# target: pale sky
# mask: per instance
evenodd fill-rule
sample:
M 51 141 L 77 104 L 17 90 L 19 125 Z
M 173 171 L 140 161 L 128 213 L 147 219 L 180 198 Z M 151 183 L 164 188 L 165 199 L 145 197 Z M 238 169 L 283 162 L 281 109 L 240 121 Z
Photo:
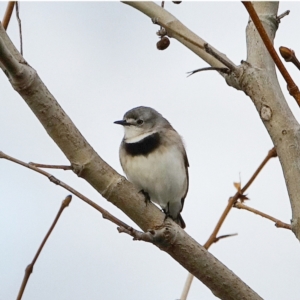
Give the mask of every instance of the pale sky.
M 156 47 L 158 26 L 153 24 L 149 18 L 127 5 L 117 2 L 44 2 L 21 2 L 20 13 L 22 22 L 24 57 L 39 75 L 77 127 L 103 159 L 122 175 L 118 152 L 124 130 L 112 122 L 120 119 L 127 110 L 140 105 L 151 106 L 167 118 L 184 139 L 190 164 L 190 187 L 182 214 L 187 226 L 186 231 L 201 244 L 205 243 L 215 226 L 230 197 L 236 192 L 232 183 L 241 180 L 244 185 L 272 147 L 272 142 L 251 100 L 242 92 L 229 87 L 218 73 L 212 71 L 195 74 L 187 79 L 186 72 L 208 65 L 174 39 L 166 51 L 158 51 Z M 174 300 L 180 297 L 188 272 L 169 256 L 152 245 L 142 242 L 134 242 L 131 237 L 118 233 L 114 224 L 102 218 L 100 214 L 74 196 L 71 205 L 65 210 L 37 262 L 23 296 L 24 300 L 108 299 L 153 300 Z M 61 202 L 69 192 L 53 184 L 46 178 L 30 170 L 7 161 L 0 160 L 0 300 L 15 299 L 22 281 L 26 266 L 30 263 L 58 210 Z M 249 212 L 233 209 L 223 225 L 220 234 L 238 233 L 238 236 L 222 240 L 210 248 L 211 252 L 264 299 L 281 300 L 299 300 L 300 257 L 298 241 L 291 231 L 276 228 L 272 222 Z M 0 77 L 0 150 L 21 160 L 52 164 L 68 164 L 67 160 L 22 99 L 12 88 L 2 71 Z M 246 10 L 240 2 L 183 2 L 179 6 L 167 1 L 164 7 L 198 35 L 238 64 L 246 58 L 245 28 L 248 21 Z M 279 159 L 272 159 L 248 191 L 249 205 L 289 224 L 291 217 L 291 210 Z M 280 3 L 279 14 L 290 8 L 291 14 L 282 20 L 275 41 L 275 47 L 286 46 L 299 53 L 300 45 L 298 36 L 300 3 L 295 2 Z M 82 179 L 70 171 L 50 171 L 55 176 L 73 187 L 128 224 L 138 228 L 126 215 L 109 203 Z M 209 289 L 198 280 L 194 280 L 188 300 L 216 299 Z M 15 44 L 19 48 L 18 26 L 14 15 L 7 32 Z M 286 85 L 278 75 L 288 102 L 296 117 L 300 119 L 299 109 L 286 90 Z M 293 65 L 285 64 L 295 81 L 299 81 L 299 73 Z M 4 14 L 8 2 L 0 2 L 0 17 Z

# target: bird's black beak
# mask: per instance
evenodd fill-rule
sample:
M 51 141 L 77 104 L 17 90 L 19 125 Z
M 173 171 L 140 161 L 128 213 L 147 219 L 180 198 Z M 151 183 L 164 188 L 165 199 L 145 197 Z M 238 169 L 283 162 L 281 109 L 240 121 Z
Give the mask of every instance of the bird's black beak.
M 118 124 L 123 126 L 127 126 L 132 125 L 125 120 L 118 120 L 120 121 L 115 121 L 114 124 Z

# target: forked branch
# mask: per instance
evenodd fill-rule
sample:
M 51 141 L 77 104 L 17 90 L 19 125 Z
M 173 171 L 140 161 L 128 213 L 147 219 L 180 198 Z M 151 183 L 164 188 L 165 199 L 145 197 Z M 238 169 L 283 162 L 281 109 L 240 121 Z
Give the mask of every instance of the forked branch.
M 42 250 L 48 239 L 59 219 L 61 215 L 64 210 L 70 203 L 72 199 L 72 198 L 71 194 L 64 199 L 56 216 L 51 226 L 43 240 L 34 257 L 31 263 L 26 267 L 24 276 L 17 298 L 17 300 L 21 299 L 25 289 L 30 276 L 33 271 L 34 266 Z

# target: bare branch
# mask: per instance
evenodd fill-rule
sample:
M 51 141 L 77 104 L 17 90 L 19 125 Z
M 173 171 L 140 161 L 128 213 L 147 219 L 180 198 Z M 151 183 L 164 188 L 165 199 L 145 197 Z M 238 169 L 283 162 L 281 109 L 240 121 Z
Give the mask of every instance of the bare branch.
M 20 42 L 20 52 L 22 56 L 23 54 L 23 46 L 22 31 L 21 20 L 19 14 L 19 5 L 20 5 L 18 1 L 16 3 L 16 15 L 18 23 L 19 30 Z
M 142 241 L 152 243 L 154 242 L 154 236 L 153 236 L 155 232 L 152 230 L 153 231 L 143 232 L 139 231 L 132 228 L 129 228 L 119 227 L 116 229 L 120 232 L 118 233 L 125 233 L 133 237 L 133 240 L 138 241 Z
M 206 71 L 209 70 L 213 70 L 223 73 L 230 74 L 230 69 L 226 68 L 209 67 L 208 67 L 204 68 L 202 68 L 194 70 L 186 73 L 190 74 L 186 77 L 188 77 L 198 72 Z
M 0 60 L 2 64 L 5 68 L 4 73 L 11 79 L 10 74 L 22 74 L 23 69 L 23 65 L 22 65 L 16 60 L 14 56 L 11 55 L 10 51 L 9 51 L 0 36 Z
M 10 156 L 0 151 L 0 158 L 3 158 L 23 166 L 28 168 L 41 174 L 47 177 L 51 182 L 64 188 L 97 210 L 101 213 L 104 219 L 107 219 L 119 226 L 126 228 L 132 228 L 114 216 L 100 206 L 71 187 L 55 177 L 49 173 L 46 172 L 38 168 L 30 163 L 28 164 Z
M 236 236 L 239 234 L 235 233 L 233 234 L 229 234 L 223 235 L 216 237 L 215 241 L 213 242 L 216 243 L 220 240 L 226 238 Z
M 276 227 L 281 228 L 289 229 L 290 230 L 292 229 L 290 224 L 285 223 L 269 215 L 257 210 L 246 205 L 242 203 L 238 202 L 236 202 L 233 206 L 239 209 L 244 209 L 251 212 L 261 216 L 274 222 Z
M 281 19 L 290 14 L 290 10 L 289 10 L 285 11 L 285 12 L 281 14 L 276 17 L 277 21 L 280 22 L 281 20 Z
M 237 68 L 236 66 L 223 57 L 217 52 L 212 48 L 210 46 L 207 42 L 206 44 L 205 42 L 204 47 L 206 51 L 206 52 L 210 54 L 227 67 L 230 71 L 235 72 L 236 72 Z
M 289 93 L 294 97 L 299 106 L 300 106 L 300 92 L 297 86 L 283 64 L 278 55 L 261 22 L 251 2 L 242 2 L 247 10 L 253 22 L 263 41 L 269 53 L 274 61 L 276 65 L 286 82 L 288 86 Z
M 227 205 L 218 222 L 210 237 L 204 245 L 204 246 L 207 250 L 215 241 L 218 233 L 228 214 L 233 206 L 237 201 L 243 195 L 253 182 L 256 178 L 260 172 L 271 158 L 276 157 L 276 153 L 275 148 L 272 148 L 268 153 L 264 160 L 263 161 L 259 166 L 252 176 L 242 189 L 237 191 L 235 195 L 232 197 L 230 197 Z
M 42 164 L 31 162 L 29 162 L 29 164 L 38 168 L 47 168 L 56 169 L 69 170 L 73 170 L 73 167 L 72 166 L 64 165 L 52 165 Z
M 263 161 L 243 188 L 238 188 L 238 190 L 234 196 L 229 198 L 228 203 L 219 220 L 218 221 L 216 226 L 211 235 L 204 245 L 204 248 L 208 249 L 214 243 L 218 242 L 220 239 L 236 235 L 237 234 L 228 235 L 224 235 L 217 237 L 219 231 L 231 209 L 239 198 L 243 197 L 243 195 L 253 182 L 260 172 L 271 158 L 277 157 L 275 148 L 271 148 L 273 149 L 269 150 L 267 155 Z M 193 275 L 189 273 L 180 299 L 182 300 L 186 300 L 191 286 Z
M 31 263 L 26 267 L 24 276 L 17 298 L 17 300 L 21 299 L 27 284 L 29 278 L 33 270 L 33 268 L 42 250 L 48 239 L 59 219 L 61 215 L 64 210 L 70 203 L 72 199 L 72 198 L 71 194 L 64 199 L 58 212 L 51 226 L 43 240 L 34 257 Z
M 4 29 L 7 30 L 11 17 L 14 7 L 14 6 L 16 2 L 14 1 L 9 1 L 7 5 L 7 7 L 3 18 L 2 23 Z
M 205 51 L 204 46 L 207 42 L 199 37 L 185 26 L 176 18 L 171 14 L 161 7 L 153 2 L 123 1 L 123 3 L 131 6 L 145 14 L 152 19 L 154 23 L 159 25 L 166 29 L 169 36 L 176 39 L 200 57 L 210 65 L 214 67 L 225 67 L 221 62 L 210 55 Z M 219 54 L 226 61 L 234 66 L 234 63 L 229 60 L 226 56 L 215 49 L 216 48 L 211 47 L 214 51 L 214 52 Z
M 194 240 L 188 234 L 172 221 L 167 227 L 164 223 L 165 215 L 154 205 L 150 203 L 146 206 L 142 197 L 134 186 L 117 173 L 107 164 L 98 155 L 81 134 L 36 73 L 29 65 L 21 64 L 23 68 L 21 75 L 13 72 L 8 72 L 12 85 L 25 101 L 37 117 L 47 132 L 70 161 L 72 166 L 76 166 L 80 170 L 79 175 L 87 181 L 104 197 L 119 208 L 126 214 L 144 231 L 164 226 L 160 234 L 156 234 L 155 245 L 167 253 L 206 285 L 217 297 L 236 299 L 240 298 L 251 299 L 262 299 L 237 276 Z M 5 45 L 15 59 L 19 56 L 0 24 L 0 43 L 5 41 Z M 0 62 L 4 62 L 7 58 L 0 55 Z M 50 173 L 46 176 L 51 179 Z M 34 168 L 32 165 L 27 167 Z
M 300 167 L 295 163 L 300 156 L 300 125 L 291 110 L 282 92 L 276 72 L 276 66 L 263 41 L 261 36 L 255 26 L 254 21 L 249 21 L 246 29 L 247 45 L 247 61 L 248 65 L 245 67 L 241 84 L 245 93 L 250 97 L 258 112 L 261 119 L 269 134 L 276 149 L 285 179 L 292 211 L 292 230 L 300 241 L 300 186 L 298 180 L 300 176 Z M 269 42 L 273 43 L 278 26 L 276 19 L 279 3 L 270 1 L 268 2 L 247 2 L 246 5 L 251 4 L 255 7 L 255 16 L 259 16 L 264 25 L 263 29 L 270 40 Z M 251 15 L 252 20 L 256 18 Z
M 296 56 L 295 52 L 293 50 L 286 47 L 282 47 L 282 45 L 279 49 L 281 55 L 287 63 L 288 62 L 292 62 L 300 71 L 300 63 Z

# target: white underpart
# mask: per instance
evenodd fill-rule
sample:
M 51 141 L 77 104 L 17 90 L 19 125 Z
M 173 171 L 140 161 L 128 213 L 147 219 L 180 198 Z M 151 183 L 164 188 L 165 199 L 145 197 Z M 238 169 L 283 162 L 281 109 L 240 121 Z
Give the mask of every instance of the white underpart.
M 127 156 L 127 158 L 121 158 L 122 165 L 127 177 L 138 189 L 146 191 L 149 195 L 151 200 L 159 205 L 169 213 L 173 218 L 177 218 L 178 215 L 182 208 L 181 199 L 185 195 L 187 187 L 187 179 L 183 156 L 179 148 L 174 145 L 174 146 L 169 147 L 167 152 L 164 146 L 161 146 L 153 152 L 146 156 L 141 155 L 137 156 Z M 168 202 L 169 204 L 169 212 L 168 209 Z

